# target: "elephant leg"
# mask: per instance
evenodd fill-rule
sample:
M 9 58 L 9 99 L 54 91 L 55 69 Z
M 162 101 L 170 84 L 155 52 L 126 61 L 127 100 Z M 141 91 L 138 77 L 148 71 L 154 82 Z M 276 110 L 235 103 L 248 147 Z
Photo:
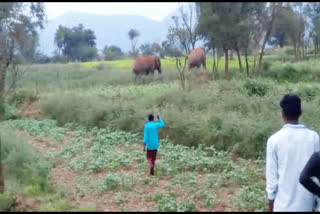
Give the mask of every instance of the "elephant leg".
M 206 68 L 206 61 L 203 61 L 203 66 L 205 70 Z

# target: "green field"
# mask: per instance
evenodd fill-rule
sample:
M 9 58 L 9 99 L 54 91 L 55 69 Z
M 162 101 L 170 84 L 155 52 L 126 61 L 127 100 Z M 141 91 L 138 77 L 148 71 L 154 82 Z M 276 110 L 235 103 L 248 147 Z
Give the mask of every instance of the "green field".
M 8 181 L 6 194 L 0 195 L 7 202 L 0 205 L 1 210 L 36 211 L 225 211 L 266 211 L 264 168 L 265 145 L 268 137 L 282 126 L 279 104 L 281 97 L 287 92 L 297 92 L 302 97 L 303 114 L 300 121 L 320 133 L 319 115 L 320 89 L 318 82 L 320 78 L 320 64 L 317 59 L 296 62 L 282 53 L 276 55 L 266 55 L 262 68 L 254 75 L 247 76 L 244 68 L 243 73 L 239 72 L 238 60 L 230 60 L 230 80 L 224 80 L 224 59 L 219 60 L 219 70 L 217 76 L 212 74 L 212 58 L 207 60 L 207 73 L 203 73 L 199 70 L 186 71 L 186 89 L 182 90 L 174 59 L 162 59 L 163 74 L 143 77 L 143 83 L 135 83 L 131 68 L 133 63 L 131 59 L 115 61 L 103 61 L 80 63 L 33 65 L 26 67 L 27 72 L 20 82 L 17 90 L 6 97 L 5 112 L 5 120 L 1 124 L 1 135 L 4 151 L 5 176 Z M 155 176 L 150 178 L 142 143 L 143 128 L 148 112 L 160 113 L 168 126 L 159 132 L 162 138 Z M 12 196 L 23 195 L 21 204 L 12 207 Z M 249 58 L 250 66 L 253 58 Z

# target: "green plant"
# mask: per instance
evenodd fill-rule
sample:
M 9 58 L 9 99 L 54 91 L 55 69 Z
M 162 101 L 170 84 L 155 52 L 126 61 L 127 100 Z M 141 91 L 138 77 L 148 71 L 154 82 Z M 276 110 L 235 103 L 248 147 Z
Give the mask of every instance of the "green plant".
M 12 207 L 14 203 L 13 195 L 11 193 L 7 192 L 3 193 L 0 193 L 0 211 L 2 212 L 6 212 L 10 211 L 10 210 Z
M 317 87 L 313 87 L 308 86 L 304 87 L 300 87 L 299 89 L 299 92 L 298 92 L 302 99 L 307 100 L 305 101 L 310 101 L 314 100 L 319 93 L 319 88 Z
M 245 84 L 244 86 L 247 91 L 248 95 L 253 96 L 251 95 L 261 96 L 259 97 L 265 96 L 268 90 L 268 86 L 262 83 L 255 80 L 248 80 Z
M 96 212 L 97 211 L 96 206 L 97 205 L 88 205 L 80 207 L 78 211 L 81 212 Z
M 178 206 L 175 199 L 169 196 L 166 196 L 162 198 L 158 203 L 157 211 L 160 212 L 176 212 L 178 210 Z
M 40 98 L 32 91 L 24 89 L 14 91 L 12 94 L 10 94 L 8 98 L 8 102 L 9 104 L 13 104 L 17 106 L 19 106 L 23 104 L 24 103 L 29 104 L 38 100 Z
M 183 201 L 180 203 L 179 204 L 178 208 L 178 212 L 196 212 L 197 210 L 197 209 L 194 203 L 188 200 L 187 201 Z
M 237 203 L 240 208 L 243 208 L 248 209 L 254 211 L 266 211 L 266 202 L 264 192 L 264 184 L 259 183 L 261 184 L 256 184 L 247 186 L 243 186 L 240 191 L 240 195 L 239 199 Z
M 205 206 L 210 209 L 210 208 L 214 208 L 215 206 L 215 200 L 211 192 L 210 191 L 206 191 L 203 196 L 204 198 Z

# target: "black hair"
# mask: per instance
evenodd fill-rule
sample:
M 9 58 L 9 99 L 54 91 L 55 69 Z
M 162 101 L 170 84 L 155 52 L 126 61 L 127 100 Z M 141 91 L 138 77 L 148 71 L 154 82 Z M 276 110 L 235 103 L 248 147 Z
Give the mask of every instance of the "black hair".
M 148 115 L 148 120 L 150 121 L 154 121 L 154 115 L 152 113 Z
M 285 117 L 290 120 L 296 120 L 300 117 L 302 113 L 301 106 L 301 100 L 297 94 L 289 94 L 291 93 L 284 95 L 280 102 L 280 105 L 282 109 L 282 111 Z

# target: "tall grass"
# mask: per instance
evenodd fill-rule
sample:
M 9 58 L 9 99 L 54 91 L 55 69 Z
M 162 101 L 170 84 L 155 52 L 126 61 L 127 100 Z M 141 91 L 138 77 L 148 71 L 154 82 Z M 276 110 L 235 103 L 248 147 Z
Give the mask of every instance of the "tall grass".
M 213 82 L 205 88 L 198 86 L 185 91 L 181 90 L 178 83 L 162 84 L 153 84 L 135 87 L 109 87 L 102 90 L 94 90 L 84 93 L 76 91 L 51 95 L 43 99 L 42 109 L 46 116 L 57 120 L 61 125 L 70 122 L 76 122 L 88 126 L 113 127 L 125 130 L 139 132 L 142 136 L 143 125 L 146 121 L 146 115 L 150 112 L 160 112 L 166 122 L 167 126 L 161 133 L 162 137 L 168 136 L 174 143 L 192 146 L 199 144 L 214 145 L 218 148 L 232 151 L 244 157 L 255 157 L 263 155 L 267 137 L 281 127 L 282 123 L 280 115 L 279 101 L 282 95 L 289 92 L 299 92 L 303 99 L 303 109 L 309 109 L 302 118 L 302 122 L 306 122 L 314 128 L 320 130 L 316 117 L 310 119 L 310 115 L 319 115 L 316 106 L 320 99 L 316 84 L 291 84 L 276 86 L 269 80 L 260 79 L 255 81 L 239 80 L 224 81 L 224 80 Z M 259 86 L 263 89 L 258 90 Z
M 130 67 L 130 60 L 123 60 L 108 62 L 92 62 L 80 64 L 52 65 L 35 65 L 20 84 L 21 89 L 34 91 L 37 82 L 37 95 L 40 99 L 42 110 L 47 117 L 57 120 L 61 125 L 70 122 L 76 122 L 86 126 L 113 127 L 142 134 L 143 125 L 146 121 L 146 115 L 150 112 L 160 112 L 163 116 L 167 123 L 167 128 L 161 132 L 162 137 L 168 136 L 174 143 L 192 146 L 197 144 L 214 145 L 218 148 L 232 151 L 244 157 L 254 157 L 263 155 L 267 137 L 281 127 L 282 122 L 280 117 L 279 101 L 283 94 L 290 92 L 297 92 L 302 96 L 304 109 L 311 109 L 305 113 L 301 120 L 319 131 L 319 125 L 315 119 L 319 113 L 316 106 L 320 99 L 318 86 L 315 81 L 320 73 L 316 70 L 320 65 L 315 61 L 302 62 L 282 65 L 279 61 L 266 60 L 255 81 L 251 81 L 246 75 L 238 70 L 238 63 L 236 59 L 230 62 L 232 80 L 223 80 L 223 70 L 218 71 L 221 77 L 213 81 L 203 81 L 207 84 L 198 84 L 197 78 L 202 76 L 197 69 L 186 71 L 187 77 L 187 90 L 181 90 L 178 73 L 174 66 L 174 59 L 162 59 L 163 74 L 144 77 L 144 84 L 138 84 L 133 81 L 134 77 Z M 100 63 L 104 63 L 103 67 L 96 67 Z M 281 84 L 275 85 L 275 80 Z M 223 66 L 223 59 L 219 62 Z M 298 85 L 296 79 L 299 75 Z M 313 118 L 308 117 L 313 114 Z

